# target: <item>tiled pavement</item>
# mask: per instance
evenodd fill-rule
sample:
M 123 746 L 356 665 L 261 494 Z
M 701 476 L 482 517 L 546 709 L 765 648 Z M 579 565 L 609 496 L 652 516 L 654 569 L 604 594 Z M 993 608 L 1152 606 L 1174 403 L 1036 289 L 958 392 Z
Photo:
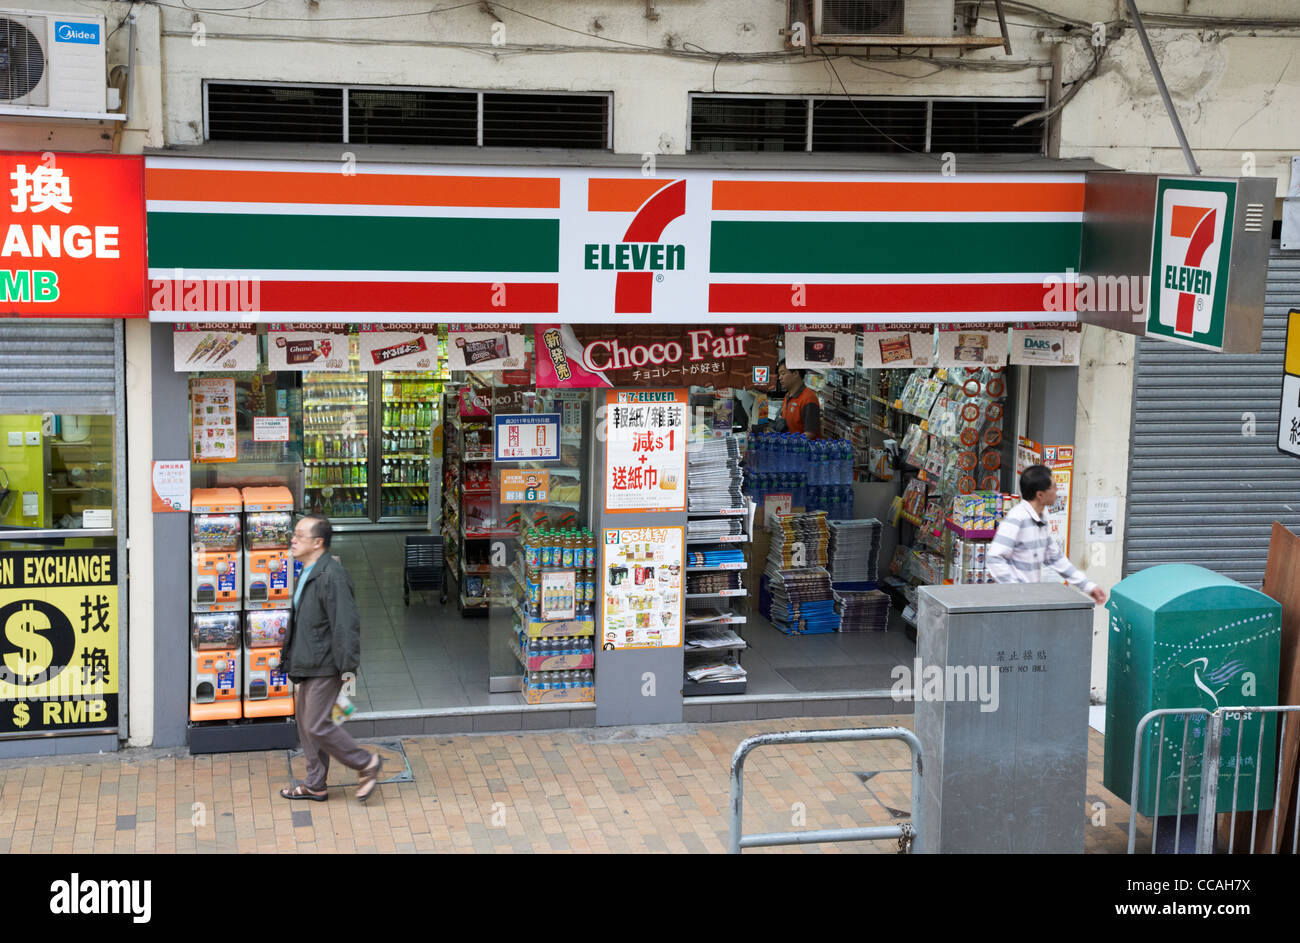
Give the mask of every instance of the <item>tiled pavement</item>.
M 347 852 L 724 852 L 728 830 L 728 773 L 730 757 L 741 739 L 760 732 L 861 726 L 862 718 L 806 718 L 641 728 L 611 728 L 403 739 L 412 782 L 383 784 L 365 807 L 353 798 L 354 773 L 332 770 L 329 802 L 288 802 L 277 795 L 289 779 L 285 751 L 190 757 L 185 751 L 133 750 L 114 755 L 0 761 L 0 853 Z M 746 763 L 745 826 L 747 832 L 889 823 L 909 805 L 908 753 L 899 741 L 759 748 Z M 1129 809 L 1101 788 L 1102 738 L 1091 730 L 1086 814 L 1096 816 L 1095 802 L 1105 803 L 1105 823 L 1086 828 L 1087 852 L 1124 852 Z M 842 853 L 891 853 L 895 848 L 881 842 L 766 850 Z M 403 771 L 401 754 L 385 748 L 385 774 Z M 870 726 L 910 725 L 910 716 L 882 717 L 869 720 Z

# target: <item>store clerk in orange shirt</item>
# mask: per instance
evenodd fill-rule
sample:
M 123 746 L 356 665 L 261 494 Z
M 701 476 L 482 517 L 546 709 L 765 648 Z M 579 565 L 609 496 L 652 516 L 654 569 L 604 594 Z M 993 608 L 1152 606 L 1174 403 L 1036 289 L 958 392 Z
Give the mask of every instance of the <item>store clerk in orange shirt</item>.
M 821 437 L 820 405 L 817 395 L 804 384 L 804 370 L 800 368 L 789 368 L 783 359 L 778 366 L 778 376 L 782 387 L 785 391 L 778 428 L 779 430 L 807 434 L 809 438 L 816 439 Z

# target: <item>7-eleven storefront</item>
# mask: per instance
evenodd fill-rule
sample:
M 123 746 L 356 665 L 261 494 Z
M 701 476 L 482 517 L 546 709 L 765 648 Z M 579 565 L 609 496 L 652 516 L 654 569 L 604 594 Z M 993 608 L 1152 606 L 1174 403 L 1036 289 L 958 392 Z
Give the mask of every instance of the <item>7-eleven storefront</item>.
M 657 177 L 604 166 L 499 167 L 316 162 L 149 156 L 146 170 L 152 329 L 154 462 L 178 463 L 160 488 L 186 497 L 154 515 L 156 658 L 175 665 L 174 689 L 157 696 L 155 741 L 218 750 L 272 744 L 286 734 L 284 719 L 247 706 L 284 690 L 281 678 L 249 668 L 270 600 L 248 555 L 274 543 L 277 531 L 252 510 L 194 505 L 194 489 L 284 486 L 295 510 L 323 512 L 336 525 L 333 548 L 355 580 L 363 625 L 363 662 L 355 693 L 358 735 L 896 711 L 893 667 L 912 664 L 915 586 L 948 580 L 982 582 L 980 541 L 1016 482 L 1017 443 L 1070 478 L 1080 332 L 1060 290 L 1079 268 L 1084 192 L 1083 174 L 886 174 L 757 169 L 723 173 L 661 158 Z M 768 435 L 781 406 L 778 361 L 802 369 L 820 404 L 820 441 Z M 238 577 L 222 607 L 193 562 L 212 533 L 227 541 Z M 432 535 L 434 588 L 406 556 L 408 538 Z M 207 650 L 225 645 L 234 671 L 214 671 Z M 1069 501 L 1055 524 L 1069 541 Z M 193 709 L 221 700 L 227 713 Z

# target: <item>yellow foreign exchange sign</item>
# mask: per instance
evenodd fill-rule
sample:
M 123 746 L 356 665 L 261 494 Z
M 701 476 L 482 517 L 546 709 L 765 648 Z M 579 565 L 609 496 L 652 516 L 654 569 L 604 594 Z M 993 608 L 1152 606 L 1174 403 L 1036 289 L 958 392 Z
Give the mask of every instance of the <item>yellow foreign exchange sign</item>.
M 0 736 L 115 728 L 118 721 L 119 666 L 116 550 L 35 550 L 0 553 Z

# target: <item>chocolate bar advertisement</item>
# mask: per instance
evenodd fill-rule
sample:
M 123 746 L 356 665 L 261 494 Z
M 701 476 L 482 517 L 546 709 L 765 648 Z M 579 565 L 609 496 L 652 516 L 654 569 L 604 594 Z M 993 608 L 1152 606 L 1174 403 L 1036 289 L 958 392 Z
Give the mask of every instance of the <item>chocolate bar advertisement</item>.
M 719 389 L 751 386 L 754 368 L 766 368 L 773 377 L 778 359 L 776 342 L 783 329 L 778 325 L 693 327 L 688 325 L 637 325 L 539 324 L 535 326 L 535 352 L 537 383 L 539 388 L 709 386 Z
M 385 325 L 377 324 L 361 324 L 358 331 L 359 354 L 359 367 L 363 371 L 406 370 L 438 370 L 438 340 L 436 324 Z
M 349 368 L 349 328 L 345 325 L 313 324 L 271 324 L 268 328 L 268 365 L 270 370 L 299 372 L 318 371 L 346 372 Z
M 449 370 L 494 371 L 518 370 L 525 365 L 525 336 L 522 325 L 451 325 L 448 330 L 447 353 Z
M 802 330 L 787 328 L 785 334 L 785 357 L 787 365 L 793 368 L 824 370 L 831 368 L 852 368 L 856 362 L 856 333 L 851 327 L 827 325 L 820 326 L 814 325 Z
M 869 325 L 864 328 L 862 366 L 868 368 L 909 368 L 934 366 L 934 328 L 911 325 Z
M 1010 345 L 1010 364 L 1077 366 L 1079 362 L 1081 339 L 1081 325 L 1076 324 L 1017 324 L 1012 327 Z
M 232 323 L 176 323 L 174 327 L 174 369 L 178 372 L 189 372 L 215 370 L 243 372 L 256 370 L 258 365 L 256 325 Z
M 941 367 L 1001 366 L 1007 364 L 1008 350 L 1008 333 L 1005 325 L 972 324 L 968 325 L 943 325 L 937 333 L 935 365 Z

